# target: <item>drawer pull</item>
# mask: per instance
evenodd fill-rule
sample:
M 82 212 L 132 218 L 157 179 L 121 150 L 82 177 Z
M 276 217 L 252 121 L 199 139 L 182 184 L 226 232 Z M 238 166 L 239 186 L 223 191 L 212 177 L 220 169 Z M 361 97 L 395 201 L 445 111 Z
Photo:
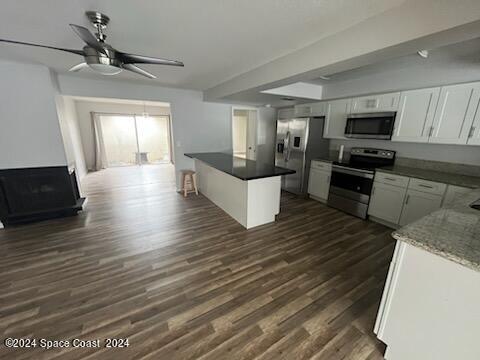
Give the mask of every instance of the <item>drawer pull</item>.
M 393 178 L 388 177 L 385 177 L 386 180 L 394 181 L 398 180 Z
M 433 189 L 434 187 L 429 185 L 419 184 L 418 185 L 418 186 L 426 188 Z
M 407 194 L 405 202 L 405 204 L 406 206 L 409 202 L 410 195 L 408 194 Z

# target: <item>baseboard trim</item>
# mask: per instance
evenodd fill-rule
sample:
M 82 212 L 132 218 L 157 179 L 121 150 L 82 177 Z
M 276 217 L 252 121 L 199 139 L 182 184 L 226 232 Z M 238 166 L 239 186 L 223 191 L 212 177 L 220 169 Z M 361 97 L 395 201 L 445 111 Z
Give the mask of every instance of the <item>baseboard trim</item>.
M 310 194 L 310 195 L 307 196 L 312 199 L 320 202 L 325 204 L 327 203 L 327 199 L 323 199 Z
M 393 229 L 398 229 L 400 226 L 397 224 L 392 223 L 378 218 L 370 215 L 368 218 L 370 220 L 374 222 L 376 222 L 383 225 Z

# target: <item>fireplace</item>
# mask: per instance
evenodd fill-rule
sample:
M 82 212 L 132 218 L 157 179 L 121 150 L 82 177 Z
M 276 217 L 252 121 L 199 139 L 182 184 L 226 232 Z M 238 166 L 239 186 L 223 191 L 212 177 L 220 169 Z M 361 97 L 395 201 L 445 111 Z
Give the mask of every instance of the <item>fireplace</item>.
M 0 221 L 6 226 L 16 224 L 48 219 L 58 217 L 75 215 L 81 210 L 85 199 L 80 196 L 78 185 L 76 178 L 75 171 L 69 171 L 68 167 L 64 166 L 57 166 L 55 167 L 48 167 L 13 169 L 0 170 Z

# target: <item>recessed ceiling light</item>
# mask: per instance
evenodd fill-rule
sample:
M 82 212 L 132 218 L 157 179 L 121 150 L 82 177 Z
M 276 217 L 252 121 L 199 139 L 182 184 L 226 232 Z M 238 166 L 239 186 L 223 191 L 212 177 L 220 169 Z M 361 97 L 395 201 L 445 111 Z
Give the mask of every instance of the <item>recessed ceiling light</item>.
M 331 77 L 327 76 L 321 75 L 323 76 L 319 76 L 320 79 L 325 80 L 330 80 L 330 78 Z
M 427 58 L 429 55 L 429 51 L 427 50 L 420 50 L 416 52 L 418 53 L 417 54 L 423 58 Z
M 264 106 L 268 108 L 272 107 L 271 106 L 271 104 L 265 104 Z

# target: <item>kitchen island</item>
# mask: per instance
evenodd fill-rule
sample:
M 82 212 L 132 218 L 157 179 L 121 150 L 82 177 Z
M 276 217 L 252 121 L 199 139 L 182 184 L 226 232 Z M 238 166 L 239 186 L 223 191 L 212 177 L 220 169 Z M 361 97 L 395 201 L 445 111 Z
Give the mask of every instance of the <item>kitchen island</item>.
M 223 153 L 213 152 L 211 153 L 186 153 L 185 156 L 194 159 L 197 178 L 197 185 L 200 192 L 247 229 L 276 221 L 275 217 L 280 211 L 281 176 L 295 173 L 295 171 L 275 166 L 274 164 L 268 164 L 237 157 Z
M 397 241 L 395 250 L 388 274 L 381 303 L 374 330 L 380 340 L 387 344 L 385 355 L 386 360 L 421 360 L 480 359 L 479 329 L 480 315 L 480 210 L 471 209 L 470 204 L 480 198 L 480 189 L 474 189 L 450 204 L 414 222 L 395 231 L 392 235 Z

